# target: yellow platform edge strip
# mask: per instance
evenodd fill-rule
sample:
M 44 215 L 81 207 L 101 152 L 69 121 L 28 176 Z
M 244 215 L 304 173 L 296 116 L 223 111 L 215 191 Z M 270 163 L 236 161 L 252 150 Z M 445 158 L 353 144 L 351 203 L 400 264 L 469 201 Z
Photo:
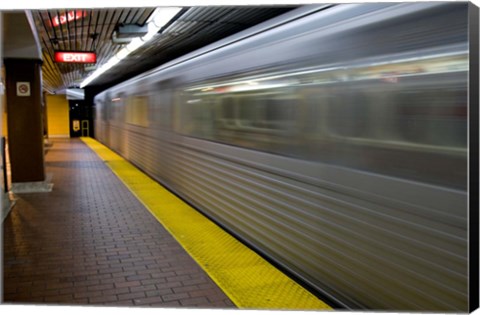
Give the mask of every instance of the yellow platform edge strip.
M 265 260 L 201 214 L 146 175 L 120 156 L 92 138 L 81 137 L 82 141 L 95 152 L 150 212 L 167 230 L 234 303 L 238 308 L 253 309 L 305 310 L 331 310 L 332 308 L 281 272 Z

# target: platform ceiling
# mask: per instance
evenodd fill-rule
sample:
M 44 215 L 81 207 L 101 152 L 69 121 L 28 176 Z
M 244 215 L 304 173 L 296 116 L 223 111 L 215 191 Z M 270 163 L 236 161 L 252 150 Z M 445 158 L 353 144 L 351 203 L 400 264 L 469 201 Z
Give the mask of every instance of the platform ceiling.
M 123 24 L 133 24 L 144 25 L 155 8 L 148 8 L 138 8 L 76 9 L 32 10 L 31 12 L 41 43 L 44 63 L 42 67 L 44 78 L 44 89 L 51 93 L 61 93 L 65 88 L 78 86 L 94 69 L 105 63 L 124 46 L 112 42 L 112 34 L 117 26 Z M 141 47 L 90 84 L 91 86 L 104 87 L 110 86 L 209 44 L 291 10 L 297 6 L 203 6 L 201 7 L 186 7 L 147 44 Z M 93 51 L 97 53 L 97 64 L 67 64 L 54 62 L 54 51 L 72 51 L 70 50 Z M 63 24 L 56 25 L 59 17 L 66 17 L 69 13 L 82 11 L 82 17 L 74 19 L 63 19 Z

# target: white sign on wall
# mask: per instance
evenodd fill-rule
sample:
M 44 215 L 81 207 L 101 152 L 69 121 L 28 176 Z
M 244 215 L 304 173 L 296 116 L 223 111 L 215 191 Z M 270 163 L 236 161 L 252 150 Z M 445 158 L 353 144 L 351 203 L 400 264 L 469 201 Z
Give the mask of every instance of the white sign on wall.
M 16 92 L 17 96 L 21 96 L 24 97 L 29 96 L 31 95 L 30 88 L 30 82 L 17 82 L 16 85 Z

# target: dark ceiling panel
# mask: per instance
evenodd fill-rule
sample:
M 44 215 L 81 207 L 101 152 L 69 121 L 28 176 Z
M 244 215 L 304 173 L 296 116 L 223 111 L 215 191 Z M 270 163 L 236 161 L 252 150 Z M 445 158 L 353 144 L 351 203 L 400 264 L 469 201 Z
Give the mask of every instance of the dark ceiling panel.
M 44 62 L 43 66 L 44 80 L 44 86 L 49 92 L 59 91 L 69 87 L 78 86 L 93 70 L 105 63 L 124 46 L 112 42 L 112 33 L 119 24 L 133 24 L 144 25 L 155 8 L 145 8 L 74 9 L 37 10 L 32 12 L 43 49 Z M 92 85 L 100 85 L 105 87 L 117 83 L 197 49 L 274 17 L 295 8 L 295 6 L 204 6 L 202 7 L 186 7 L 178 18 L 169 24 L 146 45 L 141 47 L 92 83 Z M 58 50 L 66 50 L 93 51 L 97 52 L 97 64 L 67 64 L 54 62 L 54 52 Z M 54 21 L 70 14 L 70 18 L 64 18 L 60 25 L 55 26 Z M 71 13 L 80 12 L 80 15 Z

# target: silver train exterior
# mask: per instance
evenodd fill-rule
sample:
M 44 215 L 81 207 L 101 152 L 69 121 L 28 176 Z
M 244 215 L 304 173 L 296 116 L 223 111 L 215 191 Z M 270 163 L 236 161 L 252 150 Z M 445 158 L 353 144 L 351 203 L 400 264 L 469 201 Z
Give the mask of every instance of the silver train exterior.
M 385 310 L 441 310 L 466 311 L 468 307 L 467 147 L 468 129 L 467 119 L 469 62 L 467 3 L 379 3 L 309 6 L 300 8 L 185 56 L 107 90 L 96 96 L 96 137 L 240 238 L 315 289 L 346 307 Z

